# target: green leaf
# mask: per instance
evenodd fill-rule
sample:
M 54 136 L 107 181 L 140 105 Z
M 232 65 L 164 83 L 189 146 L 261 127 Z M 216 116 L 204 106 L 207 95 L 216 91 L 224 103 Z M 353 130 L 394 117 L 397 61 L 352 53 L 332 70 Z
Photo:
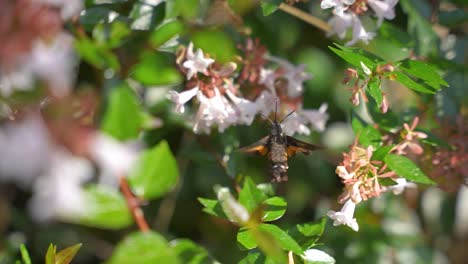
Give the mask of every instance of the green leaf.
M 257 187 L 250 177 L 246 177 L 244 181 L 244 184 L 239 194 L 239 202 L 250 212 L 252 212 L 267 198 L 265 194 L 260 190 Z
M 182 263 L 187 264 L 208 264 L 212 263 L 213 264 L 218 262 L 211 258 L 206 250 L 188 239 L 177 239 L 170 242 L 170 245 L 174 251 L 181 261 Z
M 77 253 L 80 248 L 81 248 L 82 244 L 80 243 L 81 244 L 76 244 L 72 246 L 66 248 L 58 252 L 55 257 L 55 264 L 69 264 L 73 259 Z
M 336 262 L 335 259 L 328 254 L 323 251 L 315 249 L 309 249 L 301 256 L 304 262 L 304 264 L 333 264 Z
M 396 71 L 390 73 L 397 78 L 395 78 L 395 81 L 397 81 L 408 88 L 413 90 L 416 91 L 424 93 L 432 94 L 436 93 L 434 91 L 418 83 L 409 77 L 409 76 L 402 72 Z
M 262 203 L 266 206 L 265 207 L 263 211 L 262 220 L 266 222 L 271 221 L 277 220 L 283 216 L 286 210 L 287 204 L 286 200 L 282 197 L 275 196 L 267 199 Z
M 94 227 L 109 229 L 121 229 L 129 226 L 133 221 L 132 217 L 125 200 L 121 193 L 113 188 L 95 184 L 89 184 L 84 190 L 84 208 L 86 208 L 86 213 L 76 218 L 67 220 L 71 222 Z
M 228 62 L 233 61 L 235 56 L 237 52 L 236 45 L 233 40 L 232 37 L 223 31 L 213 30 L 202 30 L 204 31 L 199 31 L 193 34 L 192 39 L 195 47 L 202 49 L 205 55 L 208 54 L 213 58 L 219 63 L 224 63 Z M 213 45 L 214 42 L 217 45 Z
M 438 37 L 432 29 L 432 24 L 421 14 L 422 10 L 429 8 L 425 2 L 418 1 L 412 0 L 401 0 L 400 5 L 405 13 L 407 14 L 408 20 L 408 33 L 416 40 L 417 44 L 416 49 L 416 53 L 421 56 L 436 55 L 437 51 L 437 41 Z
M 395 146 L 396 145 L 391 145 L 387 146 L 383 146 L 378 148 L 373 152 L 371 160 L 383 161 L 386 156 Z
M 204 206 L 203 211 L 207 213 L 221 218 L 226 218 L 227 220 L 227 217 L 224 212 L 219 201 L 216 200 L 203 198 L 199 197 L 198 200 L 203 206 Z
M 172 63 L 166 56 L 161 53 L 150 52 L 146 51 L 142 55 L 139 62 L 133 66 L 130 76 L 144 85 L 149 86 L 160 86 L 179 84 L 182 80 L 181 76 L 179 72 Z
M 178 258 L 174 249 L 170 247 L 165 239 L 159 234 L 150 230 L 149 232 L 136 232 L 129 235 L 116 246 L 108 264 L 150 264 L 159 263 L 170 264 L 181 263 Z
M 380 185 L 385 186 L 390 186 L 397 185 L 398 183 L 390 178 L 378 178 L 378 181 Z
M 94 6 L 86 9 L 81 13 L 80 14 L 79 20 L 79 24 L 83 26 L 87 31 L 90 31 L 96 24 L 101 23 L 110 23 L 112 19 L 119 15 L 118 13 L 111 10 L 105 7 L 101 6 Z
M 159 26 L 154 30 L 153 31 L 150 36 L 150 43 L 151 43 L 153 47 L 157 48 L 178 35 L 183 33 L 184 29 L 184 24 L 177 20 L 171 20 L 164 23 Z
M 131 32 L 127 24 L 121 21 L 116 21 L 112 23 L 101 23 L 96 26 L 93 30 L 93 38 L 98 46 L 102 46 L 109 49 L 119 47 L 130 33 Z
M 143 121 L 140 106 L 133 92 L 126 83 L 122 83 L 111 91 L 107 108 L 102 121 L 101 129 L 108 134 L 122 141 L 137 138 L 139 134 Z
M 249 228 L 240 228 L 237 234 L 237 240 L 241 246 L 241 249 L 244 250 L 249 250 L 257 247 L 258 246 L 252 233 Z
M 325 229 L 327 218 L 323 216 L 319 221 L 301 224 L 297 224 L 288 231 L 288 234 L 300 245 L 303 250 L 307 250 L 315 245 L 322 235 Z
M 20 251 L 23 263 L 26 264 L 31 264 L 31 260 L 27 249 L 25 245 L 23 244 L 21 244 L 20 247 Z
M 131 28 L 134 30 L 149 30 L 153 28 L 163 18 L 164 8 L 160 8 L 162 1 L 156 1 L 142 0 L 134 3 L 134 4 L 130 12 L 129 17 L 134 20 L 131 24 Z
M 249 229 L 245 228 L 241 228 L 238 233 L 237 239 L 242 249 L 252 249 L 258 247 L 262 250 L 267 257 L 271 259 L 277 261 L 273 263 L 285 263 L 286 257 L 279 242 L 269 233 L 265 231 L 260 230 L 258 225 L 254 227 Z
M 361 49 L 341 46 L 335 43 L 334 44 L 337 48 L 330 46 L 329 47 L 332 51 L 343 59 L 347 62 L 358 68 L 359 71 L 362 67 L 361 62 L 371 69 L 371 70 L 375 68 L 377 64 L 385 62 L 382 59 L 375 55 Z
M 401 69 L 407 74 L 420 79 L 427 85 L 431 87 L 436 90 L 441 90 L 441 86 L 449 86 L 445 80 L 441 77 L 434 66 L 430 64 L 415 60 L 406 60 L 398 67 Z
M 403 156 L 394 154 L 387 154 L 384 160 L 385 162 L 391 170 L 396 172 L 400 176 L 405 178 L 408 180 L 420 183 L 427 184 L 436 184 L 432 180 L 427 177 L 420 169 L 420 168 L 409 159 Z
M 283 1 L 281 0 L 263 0 L 261 1 L 261 5 L 262 11 L 264 16 L 267 16 L 273 13 L 278 9 L 280 5 Z
M 275 225 L 269 224 L 262 224 L 258 227 L 260 231 L 266 232 L 273 236 L 278 242 L 282 248 L 288 251 L 292 251 L 298 255 L 302 255 L 303 251 L 296 241 L 284 231 L 282 229 Z
M 367 124 L 354 110 L 351 115 L 351 124 L 353 131 L 355 135 L 359 135 L 360 131 L 365 127 L 367 126 Z
M 374 122 L 378 124 L 380 130 L 381 129 L 382 129 L 386 131 L 391 131 L 400 126 L 399 117 L 393 111 L 389 109 L 385 114 L 381 113 L 381 112 L 378 105 L 376 104 L 374 100 L 370 100 L 366 105 L 368 111 L 372 118 Z
M 381 134 L 377 129 L 370 125 L 368 125 L 360 130 L 358 135 L 359 143 L 365 147 L 372 146 L 374 147 L 374 149 L 378 148 L 381 144 L 382 135 Z
M 56 252 L 57 249 L 56 246 L 51 243 L 48 248 L 47 253 L 46 251 L 45 262 L 47 264 L 55 264 Z
M 116 55 L 106 48 L 107 47 L 100 46 L 89 39 L 85 37 L 75 39 L 75 47 L 77 51 L 82 58 L 84 60 L 99 69 L 106 69 L 110 68 L 118 72 L 120 69 L 120 65 Z
M 382 104 L 383 98 L 382 92 L 380 87 L 381 83 L 380 79 L 377 77 L 373 77 L 369 82 L 367 86 L 368 90 L 368 91 L 371 96 L 376 102 L 379 106 Z
M 173 189 L 177 183 L 179 175 L 179 172 L 176 161 L 166 141 L 161 141 L 160 143 L 151 149 L 143 152 L 137 165 L 137 170 L 129 175 L 128 180 L 135 194 L 146 199 L 155 199 L 160 197 Z

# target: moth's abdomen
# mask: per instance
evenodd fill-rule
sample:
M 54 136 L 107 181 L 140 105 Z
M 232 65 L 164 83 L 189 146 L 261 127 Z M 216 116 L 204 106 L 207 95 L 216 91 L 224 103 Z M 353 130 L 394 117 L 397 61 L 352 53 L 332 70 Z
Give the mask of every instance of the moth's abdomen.
M 270 159 L 272 163 L 280 163 L 287 162 L 287 155 L 286 146 L 282 144 L 279 144 L 275 142 L 272 142 L 269 154 L 269 159 Z
M 272 182 L 286 182 L 288 181 L 288 177 L 287 173 L 288 167 L 287 161 L 283 162 L 272 162 L 271 166 L 271 170 Z

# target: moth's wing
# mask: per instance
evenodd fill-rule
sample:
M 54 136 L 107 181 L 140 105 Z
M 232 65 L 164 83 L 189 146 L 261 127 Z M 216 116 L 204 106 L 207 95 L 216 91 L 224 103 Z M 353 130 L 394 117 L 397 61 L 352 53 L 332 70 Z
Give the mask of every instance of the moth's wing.
M 268 153 L 268 147 L 267 147 L 269 135 L 265 137 L 252 144 L 251 145 L 240 148 L 236 151 L 238 151 L 250 154 L 256 154 L 264 156 L 265 155 Z
M 287 153 L 288 157 L 290 157 L 294 156 L 297 152 L 303 153 L 306 155 L 310 154 L 310 152 L 315 150 L 322 149 L 323 149 L 323 147 L 316 145 L 310 144 L 299 140 L 289 136 L 286 136 L 287 140 Z

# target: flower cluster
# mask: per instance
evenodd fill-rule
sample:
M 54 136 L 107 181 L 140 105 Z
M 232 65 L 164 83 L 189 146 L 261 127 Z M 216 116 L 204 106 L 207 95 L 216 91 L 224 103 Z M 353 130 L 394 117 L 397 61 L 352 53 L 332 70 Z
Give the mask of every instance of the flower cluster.
M 95 167 L 100 172 L 99 183 L 116 188 L 119 177 L 126 176 L 133 166 L 137 158 L 137 151 L 92 128 L 79 125 L 59 125 L 54 121 L 35 112 L 23 112 L 14 120 L 4 122 L 0 128 L 0 154 L 2 158 L 0 162 L 0 182 L 15 182 L 23 188 L 32 189 L 33 194 L 29 204 L 30 211 L 35 220 L 44 221 L 52 219 L 71 220 L 84 214 L 87 207 L 84 184 L 92 180 L 95 174 Z
M 362 24 L 360 17 L 368 13 L 369 9 L 373 10 L 375 15 L 377 18 L 377 27 L 380 27 L 384 19 L 390 20 L 394 18 L 395 16 L 394 8 L 398 2 L 398 0 L 321 0 L 321 8 L 326 9 L 333 8 L 333 16 L 329 21 L 329 23 L 332 28 L 330 35 L 338 35 L 341 39 L 345 38 L 347 30 L 351 28 L 352 30 L 352 39 L 345 44 L 348 45 L 353 45 L 359 41 L 363 41 L 367 44 L 375 35 L 375 33 L 367 31 Z
M 233 125 L 250 125 L 257 114 L 270 115 L 275 109 L 275 102 L 279 101 L 278 109 L 279 115 L 284 115 L 295 109 L 295 112 L 282 124 L 286 134 L 300 133 L 305 134 L 310 134 L 309 126 L 318 131 L 323 131 L 328 117 L 326 111 L 328 106 L 324 104 L 317 110 L 303 110 L 302 105 L 303 82 L 311 78 L 304 70 L 304 65 L 296 66 L 282 59 L 266 55 L 266 49 L 256 41 L 248 40 L 245 46 L 240 47 L 245 56 L 240 63 L 242 67 L 239 73 L 235 71 L 239 65 L 232 62 L 222 65 L 204 55 L 200 48 L 195 51 L 192 42 L 187 48 L 183 48 L 178 57 L 177 62 L 181 71 L 185 75 L 187 80 L 184 92 L 170 91 L 168 96 L 176 105 L 176 112 L 184 113 L 185 109 L 184 105 L 196 96 L 199 106 L 194 121 L 193 129 L 195 133 L 210 133 L 212 127 L 216 126 L 220 132 Z M 271 64 L 278 65 L 272 69 Z
M 391 191 L 395 194 L 401 194 L 406 187 L 412 187 L 416 184 L 406 181 L 406 179 L 397 177 L 395 172 L 388 170 L 387 166 L 384 162 L 372 159 L 372 155 L 374 151 L 372 146 L 365 148 L 361 147 L 355 142 L 351 147 L 349 153 L 344 153 L 342 163 L 336 169 L 336 173 L 341 179 L 345 186 L 344 191 L 339 198 L 339 202 L 344 204 L 343 208 L 339 212 L 333 211 L 329 211 L 327 215 L 334 220 L 334 225 L 347 225 L 357 232 L 359 228 L 357 221 L 353 217 L 356 204 L 357 204 L 370 198 L 379 196 L 383 192 Z M 395 185 L 385 186 L 381 184 L 381 180 L 386 178 L 391 179 L 397 183 Z
M 20 0 L 16 1 L 0 0 L 0 40 L 1 44 L 0 49 L 0 96 L 8 97 L 17 90 L 30 90 L 34 88 L 35 80 L 41 80 L 52 96 L 62 97 L 68 93 L 72 86 L 73 78 L 73 69 L 75 65 L 75 56 L 73 50 L 73 38 L 63 30 L 64 20 L 68 19 L 82 11 L 83 4 L 81 0 L 66 1 L 44 0 L 39 1 L 29 0 Z
M 376 81 L 380 84 L 383 78 L 385 73 L 394 71 L 393 65 L 387 64 L 382 66 L 378 65 L 375 70 L 375 72 L 370 69 L 361 61 L 361 65 L 362 71 L 364 76 L 360 78 L 358 70 L 353 68 L 348 68 L 345 72 L 345 76 L 343 80 L 343 84 L 348 85 L 353 80 L 352 87 L 348 88 L 352 93 L 350 100 L 352 104 L 356 106 L 360 104 L 361 98 L 367 104 L 368 100 L 365 89 L 368 87 L 370 81 Z M 389 105 L 386 93 L 379 88 L 380 94 L 381 92 L 382 101 L 379 106 L 382 113 L 386 113 L 388 111 Z

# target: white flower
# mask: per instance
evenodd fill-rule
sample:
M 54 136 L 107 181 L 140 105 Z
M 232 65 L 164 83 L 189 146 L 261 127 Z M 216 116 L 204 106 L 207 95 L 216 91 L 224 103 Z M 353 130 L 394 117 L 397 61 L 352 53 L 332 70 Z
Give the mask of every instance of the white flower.
M 17 67 L 13 71 L 7 72 L 0 72 L 0 95 L 7 97 L 14 93 L 15 90 L 25 91 L 33 88 L 33 80 L 34 80 L 32 71 L 29 67 L 25 67 L 25 64 Z
M 310 134 L 310 130 L 306 125 L 306 120 L 301 116 L 300 116 L 298 112 L 295 112 L 292 114 L 283 121 L 281 125 L 284 133 L 288 135 L 293 135 L 296 133 L 300 134 L 309 135 Z
M 345 44 L 349 46 L 353 45 L 360 40 L 367 44 L 375 35 L 375 33 L 371 32 L 367 32 L 362 25 L 362 24 L 358 16 L 353 14 L 353 35 L 352 40 L 349 41 Z
M 274 83 L 276 79 L 276 75 L 274 70 L 262 68 L 260 70 L 260 77 L 259 82 L 260 84 L 264 84 L 268 89 L 270 89 L 274 90 Z
M 313 78 L 304 71 L 306 65 L 303 64 L 296 66 L 285 60 L 277 57 L 271 56 L 267 58 L 277 63 L 282 66 L 285 72 L 284 72 L 283 76 L 288 82 L 287 92 L 289 97 L 296 97 L 302 95 L 303 89 L 302 85 L 304 81 Z
M 304 116 L 307 121 L 311 124 L 314 129 L 320 132 L 324 131 L 325 129 L 326 122 L 328 121 L 329 117 L 330 116 L 326 113 L 328 106 L 326 103 L 323 103 L 318 110 L 302 110 L 300 115 Z
M 334 220 L 333 225 L 335 226 L 342 225 L 346 225 L 348 226 L 355 231 L 359 231 L 359 227 L 357 222 L 355 218 L 353 218 L 354 213 L 356 204 L 350 199 L 343 205 L 342 210 L 338 212 L 331 210 L 327 213 L 327 216 Z
M 42 119 L 36 115 L 26 116 L 23 120 L 17 121 L 7 122 L 1 127 L 0 132 L 0 181 L 4 180 L 13 181 L 24 186 L 28 186 L 33 182 L 34 178 L 46 168 L 49 161 L 50 151 L 49 141 L 47 128 Z
M 307 249 L 301 257 L 307 262 L 305 263 L 314 263 L 331 264 L 335 263 L 335 259 L 328 254 L 323 251 L 315 249 Z
M 201 49 L 198 49 L 194 55 L 193 50 L 193 43 L 190 43 L 187 49 L 187 60 L 183 63 L 183 67 L 187 68 L 188 70 L 187 76 L 187 80 L 192 79 L 193 75 L 199 72 L 201 73 L 206 74 L 207 69 L 214 61 L 215 60 L 209 58 L 205 58 Z
M 29 65 L 34 74 L 36 74 L 40 79 L 48 81 L 49 88 L 54 95 L 58 97 L 62 97 L 68 94 L 72 87 L 74 76 L 74 69 L 76 62 L 73 47 L 73 38 L 69 35 L 64 33 L 57 36 L 52 42 L 46 42 L 42 40 L 36 40 L 33 45 L 30 56 Z
M 92 138 L 89 147 L 90 156 L 96 163 L 101 172 L 100 182 L 111 186 L 117 186 L 119 176 L 120 177 L 125 177 L 129 174 L 137 159 L 138 155 L 137 151 L 105 134 L 101 133 L 95 133 Z
M 323 9 L 327 9 L 333 7 L 334 7 L 333 13 L 340 15 L 342 15 L 344 11 L 346 11 L 350 5 L 351 5 L 356 1 L 354 0 L 322 0 L 321 3 L 321 8 Z
M 374 11 L 375 12 L 378 19 L 378 20 L 377 24 L 379 28 L 383 22 L 384 19 L 390 20 L 394 18 L 395 16 L 394 8 L 398 2 L 398 0 L 381 0 L 383 1 L 377 0 L 368 0 L 369 5 Z
M 352 28 L 352 39 L 345 44 L 345 45 L 349 46 L 354 44 L 361 40 L 367 44 L 376 34 L 372 32 L 367 32 L 363 27 L 361 22 L 358 16 L 354 14 L 344 13 L 342 14 L 336 14 L 328 21 L 332 29 L 327 35 L 332 35 L 337 34 L 340 39 L 345 38 L 347 29 Z
M 355 172 L 349 173 L 347 170 L 345 166 L 337 166 L 336 170 L 335 171 L 337 175 L 341 178 L 345 180 L 353 178 L 355 176 Z
M 229 89 L 226 89 L 226 92 L 229 98 L 234 104 L 236 112 L 238 116 L 237 124 L 243 124 L 250 125 L 253 121 L 257 112 L 258 108 L 257 104 L 246 99 L 235 96 Z
M 49 167 L 45 173 L 38 178 L 34 184 L 33 190 L 34 194 L 30 202 L 29 207 L 33 217 L 38 221 L 45 221 L 53 218 L 68 219 L 73 219 L 86 213 L 86 209 L 84 206 L 84 198 L 81 184 L 90 179 L 93 173 L 93 168 L 90 162 L 85 159 L 76 157 L 64 149 L 56 149 L 53 154 Z
M 387 188 L 393 192 L 393 194 L 397 195 L 402 194 L 406 187 L 407 188 L 416 188 L 417 186 L 416 184 L 412 182 L 408 182 L 405 178 L 398 178 L 394 180 L 398 183 L 395 185 L 390 186 Z
M 76 15 L 79 15 L 80 11 L 84 8 L 82 0 L 36 0 L 36 1 L 45 3 L 46 4 L 52 5 L 60 9 L 61 9 L 61 13 L 62 19 L 66 20 Z
M 198 93 L 197 97 L 200 103 L 200 107 L 195 118 L 194 131 L 196 133 L 204 132 L 209 134 L 209 128 L 214 124 L 218 125 L 218 129 L 221 133 L 228 127 L 233 124 L 237 122 L 236 114 L 235 110 L 225 97 L 221 96 L 218 89 L 215 87 L 215 96 L 208 98 L 201 93 Z
M 255 102 L 258 108 L 258 111 L 264 115 L 268 116 L 275 108 L 275 102 L 277 99 L 276 94 L 273 89 L 273 91 L 264 90 L 258 97 Z
M 168 92 L 168 95 L 169 99 L 176 103 L 176 107 L 175 111 L 180 114 L 185 112 L 185 109 L 184 104 L 188 102 L 190 100 L 198 93 L 199 89 L 198 85 L 197 87 L 191 89 L 180 93 L 177 92 L 172 90 Z

